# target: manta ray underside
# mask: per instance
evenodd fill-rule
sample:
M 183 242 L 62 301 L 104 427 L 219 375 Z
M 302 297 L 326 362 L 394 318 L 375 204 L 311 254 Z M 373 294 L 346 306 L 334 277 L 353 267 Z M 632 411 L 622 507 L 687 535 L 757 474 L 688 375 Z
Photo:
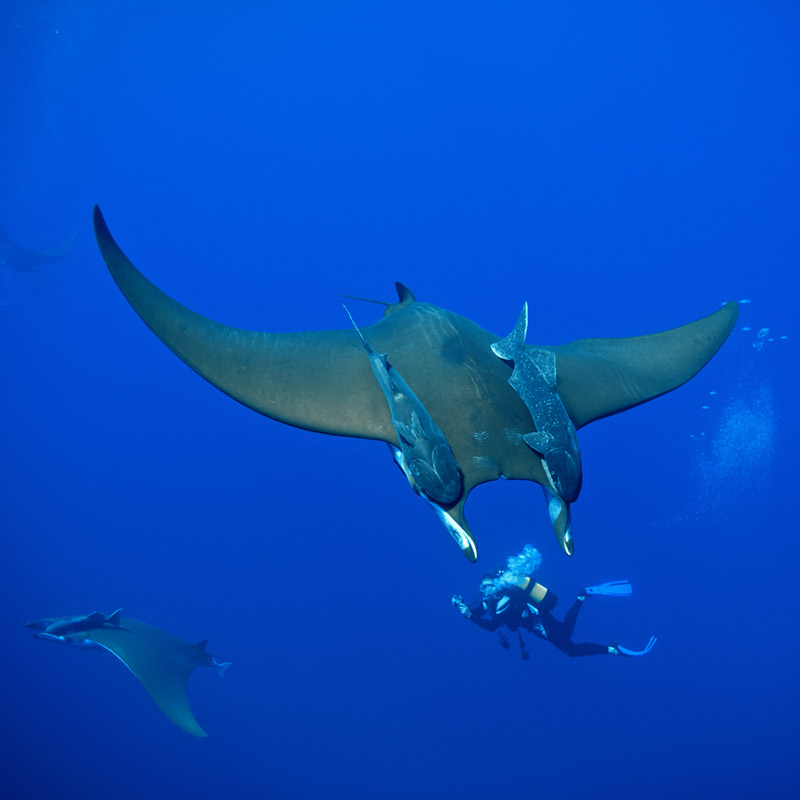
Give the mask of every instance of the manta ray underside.
M 116 656 L 138 679 L 164 714 L 179 728 L 196 738 L 207 736 L 194 717 L 188 702 L 186 687 L 188 676 L 199 666 L 216 668 L 221 676 L 230 663 L 221 661 L 206 651 L 206 642 L 191 644 L 171 634 L 137 620 L 119 616 L 119 611 L 107 619 L 97 612 L 83 617 L 58 617 L 36 620 L 25 625 L 36 630 L 35 637 L 47 641 L 53 641 L 84 649 L 106 650 Z
M 429 502 L 470 561 L 478 558 L 474 539 L 464 516 L 464 503 L 474 486 L 501 478 L 535 481 L 543 487 L 554 532 L 566 554 L 573 554 L 569 504 L 577 498 L 582 480 L 576 430 L 593 421 L 633 407 L 675 389 L 695 375 L 724 343 L 738 316 L 737 303 L 729 303 L 708 316 L 678 328 L 650 335 L 617 339 L 585 339 L 554 347 L 526 346 L 527 309 L 507 338 L 498 337 L 463 316 L 417 300 L 407 288 L 397 283 L 399 302 L 388 305 L 381 320 L 358 331 L 352 329 L 290 333 L 252 332 L 222 325 L 191 311 L 164 294 L 136 269 L 112 238 L 98 207 L 93 220 L 99 249 L 117 285 L 140 317 L 175 354 L 217 388 L 250 408 L 283 423 L 323 433 L 379 440 L 387 443 L 415 490 Z M 431 475 L 428 486 L 442 485 L 441 474 L 461 470 L 456 497 L 437 495 L 417 478 Z M 407 453 L 436 453 L 438 460 L 412 472 L 405 460 Z M 419 437 L 442 435 L 446 441 L 440 448 L 419 447 Z M 392 375 L 403 376 L 394 398 L 385 388 Z M 410 441 L 401 441 L 397 430 L 409 432 Z

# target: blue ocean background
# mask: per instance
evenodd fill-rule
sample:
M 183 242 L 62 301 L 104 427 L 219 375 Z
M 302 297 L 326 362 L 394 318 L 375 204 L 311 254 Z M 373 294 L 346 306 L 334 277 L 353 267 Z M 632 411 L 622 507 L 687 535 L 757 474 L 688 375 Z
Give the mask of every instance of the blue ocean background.
M 800 792 L 798 660 L 797 367 L 800 10 L 794 3 L 479 2 L 73 2 L 5 2 L 0 13 L 0 224 L 24 248 L 49 249 L 79 230 L 69 256 L 30 275 L 0 268 L 2 500 L 2 795 L 11 798 L 463 798 L 795 798 Z M 277 331 L 346 328 L 340 292 L 391 301 L 399 279 L 424 300 L 460 313 L 501 336 L 510 331 L 524 300 L 530 305 L 529 343 L 647 334 L 698 319 L 728 300 L 747 300 L 729 342 L 697 377 L 674 393 L 581 430 L 585 486 L 573 510 L 575 556 L 567 559 L 553 537 L 538 485 L 500 481 L 477 488 L 466 505 L 480 560 L 470 565 L 379 443 L 312 434 L 275 423 L 230 400 L 187 368 L 142 324 L 112 282 L 93 239 L 90 211 L 96 202 L 128 257 L 156 284 L 191 309 L 236 327 Z M 589 599 L 575 638 L 641 647 L 653 633 L 660 641 L 646 659 L 572 658 L 529 636 L 529 662 L 461 618 L 449 597 L 474 598 L 480 578 L 528 543 L 543 554 L 539 579 L 561 596 L 561 614 L 582 585 L 628 577 L 633 597 Z M 115 658 L 35 641 L 21 623 L 39 617 L 118 609 L 233 661 L 225 679 L 200 669 L 189 680 L 189 698 L 208 739 L 195 740 L 174 727 Z M 361 325 L 378 319 L 379 307 L 349 301 Z

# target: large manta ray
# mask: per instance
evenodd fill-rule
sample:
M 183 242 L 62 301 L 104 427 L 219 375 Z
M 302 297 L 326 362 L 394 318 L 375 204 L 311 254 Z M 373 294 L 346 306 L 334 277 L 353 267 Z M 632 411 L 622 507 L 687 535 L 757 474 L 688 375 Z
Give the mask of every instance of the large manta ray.
M 94 226 L 99 249 L 117 285 L 139 316 L 176 355 L 217 388 L 250 408 L 283 423 L 324 433 L 385 441 L 414 489 L 430 504 L 467 557 L 475 562 L 478 551 L 464 515 L 464 503 L 474 486 L 501 478 L 535 481 L 543 487 L 555 536 L 568 556 L 573 552 L 569 505 L 577 498 L 582 482 L 577 430 L 590 422 L 630 408 L 677 388 L 696 374 L 724 343 L 738 316 L 738 304 L 729 303 L 707 317 L 669 331 L 631 338 L 580 340 L 554 347 L 526 346 L 527 306 L 510 335 L 502 339 L 458 314 L 416 300 L 410 290 L 397 283 L 398 303 L 388 304 L 381 321 L 361 329 L 283 333 L 253 332 L 221 325 L 190 310 L 168 297 L 137 270 L 113 239 L 98 207 L 94 210 Z

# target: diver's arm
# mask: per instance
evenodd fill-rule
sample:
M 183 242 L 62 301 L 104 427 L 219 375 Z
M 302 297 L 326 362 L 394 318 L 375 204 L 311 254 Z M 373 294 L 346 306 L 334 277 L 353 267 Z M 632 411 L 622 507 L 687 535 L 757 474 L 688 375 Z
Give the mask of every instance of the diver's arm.
M 489 619 L 483 619 L 489 610 L 485 603 L 479 600 L 470 605 L 466 604 L 460 595 L 454 595 L 451 599 L 452 604 L 457 607 L 461 614 L 480 627 L 491 631 L 497 629 L 501 624 L 496 618 L 494 614 L 489 613 Z
M 503 623 L 495 614 L 491 613 L 487 607 L 481 602 L 477 602 L 471 606 L 467 607 L 469 612 L 464 615 L 472 622 L 478 626 L 486 630 L 493 631 L 500 627 Z
M 480 627 L 489 631 L 497 630 L 502 624 L 500 620 L 493 616 L 486 618 L 480 617 L 474 614 L 467 618 L 472 622 Z

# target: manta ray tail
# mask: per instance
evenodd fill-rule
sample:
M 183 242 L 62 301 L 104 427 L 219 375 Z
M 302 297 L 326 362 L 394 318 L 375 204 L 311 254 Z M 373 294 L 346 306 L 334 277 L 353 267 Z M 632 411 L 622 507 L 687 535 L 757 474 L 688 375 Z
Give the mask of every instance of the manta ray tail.
M 415 301 L 416 299 L 412 291 L 402 283 L 396 281 L 395 285 L 398 296 L 398 303 L 395 304 L 384 301 L 343 293 L 341 293 L 337 296 L 380 305 L 387 307 L 387 314 L 392 309 Z
M 373 352 L 373 350 L 367 342 L 364 337 L 359 327 L 355 322 L 355 321 L 346 305 L 343 304 L 343 307 L 349 318 L 352 324 L 359 336 L 364 347 L 367 351 L 369 353 Z
M 391 304 L 385 301 L 382 301 L 344 293 L 340 293 L 338 296 L 340 297 L 357 300 L 370 303 L 382 305 L 387 307 L 391 305 Z

